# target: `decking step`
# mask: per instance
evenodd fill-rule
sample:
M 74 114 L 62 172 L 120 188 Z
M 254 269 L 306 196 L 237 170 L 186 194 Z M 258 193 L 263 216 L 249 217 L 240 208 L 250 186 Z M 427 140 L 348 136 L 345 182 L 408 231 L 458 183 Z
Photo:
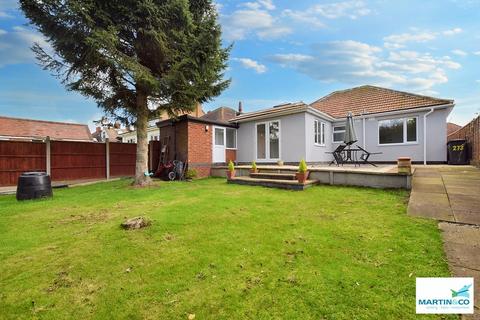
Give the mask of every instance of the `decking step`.
M 296 180 L 296 178 L 295 174 L 279 173 L 250 173 L 250 177 L 252 178 L 259 179 L 281 180 Z
M 296 180 L 289 180 L 267 179 L 261 179 L 243 176 L 244 177 L 236 177 L 228 181 L 228 183 L 245 185 L 260 186 L 293 190 L 303 190 L 316 184 L 318 184 L 318 180 L 307 180 L 305 184 L 300 183 Z

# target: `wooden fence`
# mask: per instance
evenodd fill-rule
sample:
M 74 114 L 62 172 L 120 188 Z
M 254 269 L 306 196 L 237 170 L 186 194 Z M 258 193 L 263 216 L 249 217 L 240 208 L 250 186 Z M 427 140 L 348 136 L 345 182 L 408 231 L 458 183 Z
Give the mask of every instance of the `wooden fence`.
M 18 177 L 21 173 L 29 171 L 43 171 L 49 173 L 53 181 L 88 180 L 93 179 L 105 179 L 116 177 L 133 176 L 135 172 L 136 144 L 110 142 L 104 143 L 61 141 L 50 141 L 47 137 L 46 142 L 0 141 L 0 186 L 12 186 L 17 184 Z M 149 170 L 156 170 L 158 165 L 160 144 L 157 140 L 149 143 Z
M 465 126 L 453 133 L 449 135 L 447 139 L 448 141 L 460 139 L 464 139 L 467 140 L 468 147 L 469 151 L 469 155 L 471 160 L 472 165 L 480 166 L 480 117 L 473 120 Z

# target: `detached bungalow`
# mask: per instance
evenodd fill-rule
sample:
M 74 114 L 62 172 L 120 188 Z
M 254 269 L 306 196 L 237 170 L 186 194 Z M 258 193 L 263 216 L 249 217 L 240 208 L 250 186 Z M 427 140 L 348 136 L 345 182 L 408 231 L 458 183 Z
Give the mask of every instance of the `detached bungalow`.
M 248 163 L 254 160 L 259 163 L 273 163 L 279 160 L 289 163 L 297 163 L 303 158 L 309 163 L 324 163 L 332 160 L 332 155 L 327 153 L 332 151 L 343 142 L 345 129 L 345 119 L 348 112 L 352 112 L 358 140 L 356 144 L 371 152 L 382 152 L 371 160 L 379 162 L 391 162 L 402 156 L 411 157 L 412 161 L 426 163 L 441 163 L 446 161 L 447 118 L 454 106 L 454 100 L 441 99 L 367 85 L 346 90 L 334 92 L 308 105 L 302 102 L 286 104 L 255 112 L 241 114 L 229 122 L 238 126 L 237 132 L 236 161 L 242 163 Z M 215 157 L 216 153 L 223 155 L 219 150 L 223 138 L 214 134 L 213 155 L 213 162 L 225 162 L 225 157 Z

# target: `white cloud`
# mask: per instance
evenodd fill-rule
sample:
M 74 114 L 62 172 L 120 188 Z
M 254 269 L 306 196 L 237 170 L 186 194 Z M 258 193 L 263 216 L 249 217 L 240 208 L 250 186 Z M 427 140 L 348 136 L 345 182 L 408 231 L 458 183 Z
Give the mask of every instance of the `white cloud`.
M 407 43 L 421 43 L 434 40 L 435 39 L 442 35 L 447 36 L 452 36 L 462 32 L 462 28 L 455 28 L 439 32 L 426 31 L 422 31 L 414 28 L 411 28 L 412 32 L 390 35 L 383 38 L 384 42 L 384 46 L 389 49 L 397 49 L 404 48 Z
M 271 0 L 259 0 L 254 2 L 247 2 L 241 5 L 241 8 L 228 15 L 221 15 L 224 36 L 228 41 L 241 40 L 253 34 L 254 35 L 261 39 L 269 40 L 279 38 L 292 33 L 292 30 L 288 26 L 281 24 L 278 18 L 273 16 L 273 15 L 270 11 L 276 9 Z
M 17 26 L 12 28 L 12 31 L 0 30 L 0 67 L 10 64 L 27 63 L 35 62 L 34 55 L 30 48 L 35 43 L 39 43 L 42 47 L 47 48 L 49 47 L 42 35 L 24 27 Z
M 477 51 L 472 53 L 475 55 L 476 55 L 480 56 L 480 51 Z
M 457 27 L 458 28 L 449 29 L 451 30 L 446 30 L 442 32 L 444 35 L 449 36 L 457 34 L 463 32 L 463 30 L 462 29 Z
M 341 2 L 326 4 L 319 4 L 312 7 L 313 12 L 322 16 L 329 19 L 335 19 L 344 17 L 352 19 L 357 19 L 358 17 L 367 15 L 371 13 L 371 10 L 367 8 L 366 4 L 362 1 L 345 1 Z
M 12 16 L 8 11 L 10 11 L 16 9 L 18 6 L 18 1 L 14 0 L 1 0 L 0 3 L 0 19 L 5 18 L 13 18 L 13 14 Z
M 455 50 L 450 51 L 454 54 L 458 56 L 465 56 L 469 55 L 464 51 L 459 49 L 453 49 Z
M 329 19 L 348 18 L 353 19 L 370 14 L 371 10 L 366 5 L 363 1 L 344 1 L 346 2 L 341 2 L 326 4 L 318 4 L 310 7 L 305 10 L 295 10 L 287 9 L 282 12 L 282 15 L 296 22 L 310 25 L 317 28 L 325 27 L 325 24 L 322 20 L 322 18 Z
M 457 69 L 462 66 L 447 56 L 441 57 L 435 57 L 427 53 L 421 53 L 413 51 L 386 51 L 381 48 L 364 43 L 348 40 L 350 41 L 337 41 L 314 45 L 310 54 L 276 54 L 271 59 L 282 66 L 290 68 L 316 79 L 327 82 L 341 82 L 356 85 L 370 83 L 385 86 L 392 86 L 401 87 L 418 92 L 432 92 L 432 86 L 448 82 L 447 69 Z
M 480 80 L 475 80 L 477 81 L 475 82 L 480 84 Z
M 233 60 L 237 61 L 244 67 L 248 69 L 252 69 L 257 73 L 259 74 L 264 73 L 267 71 L 267 67 L 265 65 L 261 64 L 258 62 L 249 58 L 234 58 Z

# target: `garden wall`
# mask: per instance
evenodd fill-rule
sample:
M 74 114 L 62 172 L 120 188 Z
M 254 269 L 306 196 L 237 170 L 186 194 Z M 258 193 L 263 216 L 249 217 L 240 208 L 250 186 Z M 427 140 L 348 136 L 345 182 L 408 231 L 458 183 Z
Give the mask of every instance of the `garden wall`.
M 472 165 L 480 166 L 480 117 L 473 120 L 465 126 L 460 129 L 452 134 L 448 135 L 447 139 L 448 141 L 460 139 L 464 139 L 467 140 L 469 153 Z
M 29 171 L 43 171 L 49 173 L 53 181 L 64 181 L 98 179 L 104 179 L 118 177 L 133 176 L 135 172 L 136 144 L 122 143 L 105 143 L 62 141 L 52 141 L 48 139 L 44 142 L 6 141 L 0 141 L 0 186 L 12 186 L 17 184 L 18 177 L 21 173 Z M 150 170 L 155 170 L 158 165 L 160 141 L 151 141 L 149 145 L 149 162 Z

